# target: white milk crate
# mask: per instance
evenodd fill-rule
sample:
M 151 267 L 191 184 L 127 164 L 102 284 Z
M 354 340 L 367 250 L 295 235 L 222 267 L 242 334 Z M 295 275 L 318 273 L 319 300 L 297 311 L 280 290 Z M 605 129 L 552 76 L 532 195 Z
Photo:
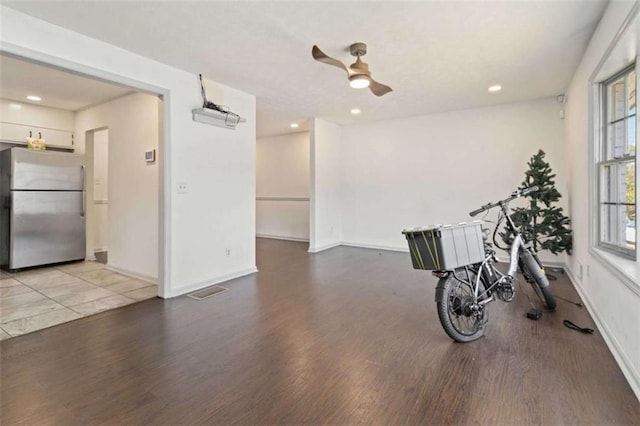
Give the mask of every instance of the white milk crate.
M 485 257 L 481 221 L 475 221 L 471 223 L 462 223 L 455 225 L 439 225 L 402 231 L 408 242 L 414 269 L 433 270 L 452 270 L 462 266 L 482 262 Z

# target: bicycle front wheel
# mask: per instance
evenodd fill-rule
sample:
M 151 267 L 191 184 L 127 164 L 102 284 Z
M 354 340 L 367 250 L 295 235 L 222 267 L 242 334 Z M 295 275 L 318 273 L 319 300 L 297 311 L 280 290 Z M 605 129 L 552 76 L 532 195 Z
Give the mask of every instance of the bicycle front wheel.
M 548 287 L 541 287 L 537 282 L 533 282 L 532 286 L 535 292 L 538 297 L 543 303 L 546 309 L 550 310 L 554 310 L 556 307 L 556 302 Z
M 444 290 L 442 301 L 437 302 L 437 309 L 439 318 L 443 328 L 449 337 L 458 342 L 470 342 L 479 339 L 484 333 L 484 326 L 488 320 L 488 309 L 487 305 L 477 305 L 475 302 L 474 292 L 473 287 L 469 284 L 475 282 L 475 275 L 471 273 L 469 277 L 469 282 L 459 281 L 452 272 L 447 277 L 441 278 L 438 287 Z M 480 281 L 478 295 L 482 294 L 486 290 Z
M 520 262 L 520 268 L 524 276 L 526 281 L 530 283 L 534 291 L 543 304 L 546 309 L 553 310 L 556 308 L 556 302 L 550 290 L 550 287 L 544 271 L 537 260 L 530 254 L 527 256 L 521 256 Z M 539 281 L 546 280 L 546 286 L 542 285 Z M 534 273 L 535 270 L 538 273 Z

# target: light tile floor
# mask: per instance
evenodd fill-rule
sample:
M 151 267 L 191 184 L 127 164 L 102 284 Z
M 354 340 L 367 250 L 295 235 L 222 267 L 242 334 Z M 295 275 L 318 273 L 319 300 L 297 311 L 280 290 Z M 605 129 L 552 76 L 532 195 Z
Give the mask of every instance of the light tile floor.
M 100 312 L 157 296 L 157 286 L 144 281 L 138 280 L 106 269 L 104 264 L 96 262 L 82 262 L 12 273 L 0 270 L 0 340 L 31 332 Z

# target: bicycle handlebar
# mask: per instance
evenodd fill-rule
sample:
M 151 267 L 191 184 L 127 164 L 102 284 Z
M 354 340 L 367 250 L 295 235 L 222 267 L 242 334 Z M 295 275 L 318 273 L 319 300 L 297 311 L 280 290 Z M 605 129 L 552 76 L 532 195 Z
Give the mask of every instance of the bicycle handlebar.
M 485 206 L 482 207 L 469 213 L 469 215 L 473 217 L 482 212 L 486 210 Z
M 480 213 L 502 204 L 503 203 L 512 201 L 513 199 L 528 195 L 539 190 L 539 186 L 531 186 L 533 187 L 526 188 L 520 191 L 516 191 L 511 194 L 511 196 L 503 200 L 493 203 L 489 203 L 469 213 L 473 217 Z

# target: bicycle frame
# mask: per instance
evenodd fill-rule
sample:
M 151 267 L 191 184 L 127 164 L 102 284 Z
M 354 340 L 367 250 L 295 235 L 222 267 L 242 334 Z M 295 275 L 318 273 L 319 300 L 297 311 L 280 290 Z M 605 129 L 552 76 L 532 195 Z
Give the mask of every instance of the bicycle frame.
M 503 215 L 505 216 L 508 226 L 515 236 L 510 248 L 510 265 L 507 274 L 513 278 L 514 278 L 518 268 L 518 262 L 520 254 L 520 250 L 525 250 L 529 248 L 524 238 L 513 222 L 508 211 L 508 206 L 509 200 L 505 203 L 500 201 L 500 205 Z
M 433 272 L 439 279 L 436 288 L 436 302 L 438 316 L 445 332 L 454 340 L 460 342 L 471 342 L 481 337 L 484 332 L 484 327 L 488 320 L 488 303 L 494 300 L 510 302 L 514 299 L 516 275 L 520 269 L 526 281 L 530 283 L 547 310 L 554 310 L 556 305 L 555 300 L 550 292 L 548 279 L 531 243 L 527 242 L 521 230 L 517 228 L 509 214 L 509 203 L 516 198 L 527 195 L 538 190 L 537 185 L 511 193 L 509 198 L 493 203 L 489 203 L 470 213 L 471 217 L 495 207 L 501 208 L 493 234 L 493 241 L 496 248 L 504 249 L 510 256 L 508 271 L 504 274 L 496 269 L 494 264 L 498 262 L 495 250 L 488 241 L 488 235 L 484 235 L 484 257 L 480 262 L 457 267 L 450 270 Z M 510 247 L 501 247 L 495 237 L 504 218 L 506 222 L 506 227 L 513 235 Z
M 479 265 L 473 286 L 474 298 L 479 305 L 483 305 L 495 300 L 493 295 L 484 299 L 479 300 L 481 296 L 490 292 L 505 276 L 514 281 L 518 268 L 518 263 L 521 258 L 523 252 L 527 252 L 531 254 L 536 263 L 535 267 L 529 260 L 531 270 L 540 280 L 541 287 L 548 287 L 548 282 L 542 269 L 538 274 L 540 268 L 537 264 L 537 260 L 530 246 L 515 225 L 509 214 L 508 208 L 510 201 L 518 197 L 515 193 L 510 197 L 494 204 L 485 206 L 484 209 L 488 209 L 494 207 L 499 206 L 506 220 L 508 228 L 515 234 L 514 238 L 509 249 L 510 256 L 509 267 L 506 275 L 493 267 L 493 261 L 498 261 L 494 252 L 488 252 L 487 255 Z M 485 290 L 483 294 L 479 294 L 479 282 L 483 279 L 482 270 L 488 265 L 489 271 L 496 274 L 499 278 L 491 285 L 485 282 Z M 469 277 L 469 266 L 464 266 L 467 276 L 467 282 L 471 284 Z M 456 278 L 460 280 L 455 271 L 451 271 Z

